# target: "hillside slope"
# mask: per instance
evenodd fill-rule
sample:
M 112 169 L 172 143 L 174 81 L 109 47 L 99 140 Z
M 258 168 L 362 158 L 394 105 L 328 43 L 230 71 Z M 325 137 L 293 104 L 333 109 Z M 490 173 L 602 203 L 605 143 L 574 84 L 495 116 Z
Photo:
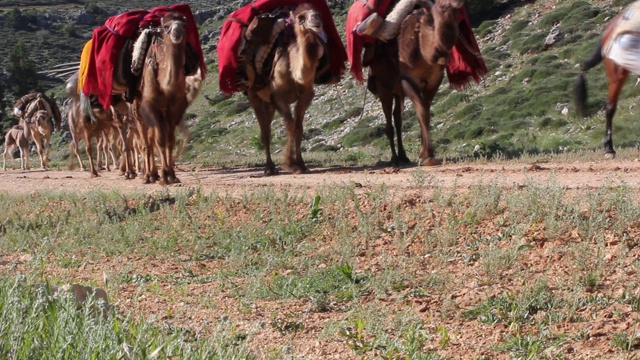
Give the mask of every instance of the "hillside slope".
M 475 31 L 490 73 L 481 84 L 471 86 L 463 92 L 452 91 L 445 81 L 432 107 L 432 125 L 437 154 L 450 160 L 478 157 L 515 156 L 525 153 L 561 152 L 600 148 L 603 134 L 606 87 L 602 66 L 592 69 L 587 76 L 590 93 L 589 108 L 592 116 L 586 119 L 577 118 L 571 104 L 571 88 L 577 73 L 577 65 L 592 52 L 606 23 L 630 1 L 541 0 L 537 1 L 517 1 L 497 19 L 482 21 L 470 14 L 478 25 Z M 263 162 L 257 123 L 242 93 L 226 99 L 218 92 L 215 45 L 222 21 L 239 3 L 227 5 L 215 3 L 204 6 L 194 2 L 192 8 L 208 12 L 207 20 L 200 24 L 210 73 L 201 96 L 187 113 L 192 134 L 185 156 L 185 160 L 210 164 Z M 390 159 L 387 142 L 382 130 L 384 121 L 378 101 L 348 74 L 338 85 L 317 87 L 317 94 L 305 120 L 305 150 L 308 158 L 319 163 L 358 163 Z M 42 53 L 33 52 L 41 68 L 75 59 L 92 26 L 78 25 L 75 37 L 65 37 L 62 25 L 58 24 L 47 29 L 13 34 L 28 40 L 31 47 L 45 47 L 45 43 L 60 44 Z M 614 126 L 614 138 L 616 146 L 634 147 L 640 144 L 640 125 L 633 121 L 640 92 L 631 83 L 624 88 Z M 406 102 L 404 130 L 409 158 L 416 159 L 419 146 L 417 119 L 411 105 Z M 332 3 L 339 31 L 343 32 L 348 3 Z M 274 149 L 277 155 L 286 136 L 279 120 L 274 125 Z M 109 14 L 121 10 L 120 1 L 99 3 Z M 78 12 L 88 6 L 61 2 L 62 7 Z M 51 82 L 52 92 L 60 92 L 60 83 Z M 544 45 L 549 35 L 554 35 L 552 44 Z M 8 36 L 6 26 L 0 26 L 3 36 Z M 154 6 L 157 2 L 144 2 L 144 7 Z M 143 3 L 127 2 L 130 8 Z M 10 10 L 0 2 L 0 9 Z

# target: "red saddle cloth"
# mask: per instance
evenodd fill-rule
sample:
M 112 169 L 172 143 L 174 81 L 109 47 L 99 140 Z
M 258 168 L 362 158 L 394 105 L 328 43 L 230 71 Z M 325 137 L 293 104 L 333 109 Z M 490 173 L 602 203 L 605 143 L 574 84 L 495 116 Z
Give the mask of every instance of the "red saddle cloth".
M 162 17 L 169 12 L 175 12 L 185 17 L 187 21 L 187 41 L 198 54 L 200 63 L 200 69 L 204 79 L 206 72 L 206 66 L 203 55 L 197 25 L 188 4 L 175 4 L 170 6 L 159 6 L 149 11 L 145 10 L 134 10 L 108 18 L 104 25 L 94 29 L 92 36 L 92 48 L 86 77 L 82 91 L 86 95 L 92 94 L 97 96 L 103 107 L 107 108 L 110 104 L 113 82 L 113 72 L 117 62 L 119 53 L 126 41 L 134 36 L 140 28 L 151 26 L 155 27 L 160 26 Z
M 463 6 L 458 13 L 459 36 L 464 37 L 465 43 L 459 38 L 451 51 L 446 70 L 450 86 L 457 89 L 463 88 L 472 79 L 478 83 L 488 71 L 482 57 L 470 24 L 466 8 Z M 347 16 L 346 27 L 347 51 L 352 74 L 357 81 L 363 82 L 362 55 L 363 46 L 367 42 L 372 43 L 379 40 L 366 36 L 359 35 L 355 31 L 355 27 L 375 11 L 379 15 L 384 16 L 391 0 L 381 0 L 377 2 L 355 1 L 350 8 Z
M 288 6 L 296 6 L 306 3 L 310 4 L 314 9 L 320 12 L 324 30 L 328 36 L 328 44 L 330 51 L 332 76 L 337 79 L 343 74 L 346 69 L 345 62 L 347 58 L 346 51 L 338 33 L 329 8 L 325 0 L 255 0 L 233 12 L 223 24 L 219 41 L 217 48 L 218 56 L 219 82 L 220 90 L 225 93 L 231 93 L 240 91 L 236 85 L 236 79 L 238 67 L 238 54 L 242 39 L 244 28 L 257 15 L 271 11 L 279 7 Z

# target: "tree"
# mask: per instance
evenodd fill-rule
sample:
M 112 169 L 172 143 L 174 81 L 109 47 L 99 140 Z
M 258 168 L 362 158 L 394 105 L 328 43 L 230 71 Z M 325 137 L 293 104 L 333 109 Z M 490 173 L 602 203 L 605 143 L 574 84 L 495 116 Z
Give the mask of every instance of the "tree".
M 18 7 L 14 7 L 8 14 L 7 21 L 7 23 L 6 23 L 8 27 L 14 30 L 25 30 L 26 19 L 24 17 L 21 11 Z
M 35 63 L 29 56 L 24 43 L 20 38 L 14 46 L 11 51 L 8 59 L 7 70 L 9 74 L 13 94 L 17 97 L 21 96 L 35 90 L 38 86 L 37 73 Z

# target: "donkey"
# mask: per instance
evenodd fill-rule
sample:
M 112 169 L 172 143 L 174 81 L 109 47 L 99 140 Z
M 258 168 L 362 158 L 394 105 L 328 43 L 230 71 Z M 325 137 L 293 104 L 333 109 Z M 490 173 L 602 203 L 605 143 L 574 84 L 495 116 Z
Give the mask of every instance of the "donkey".
M 24 126 L 16 125 L 9 129 L 5 135 L 5 139 L 3 157 L 3 170 L 6 170 L 6 157 L 16 146 L 19 148 L 20 154 L 21 170 L 29 170 L 29 144 L 30 132 L 28 126 Z
M 36 147 L 37 152 L 40 158 L 42 170 L 46 168 L 49 161 L 50 141 L 53 128 L 51 118 L 51 111 L 49 105 L 42 96 L 38 96 L 35 100 L 31 101 L 27 106 L 25 114 L 22 119 L 21 124 L 25 127 L 29 127 L 30 132 Z

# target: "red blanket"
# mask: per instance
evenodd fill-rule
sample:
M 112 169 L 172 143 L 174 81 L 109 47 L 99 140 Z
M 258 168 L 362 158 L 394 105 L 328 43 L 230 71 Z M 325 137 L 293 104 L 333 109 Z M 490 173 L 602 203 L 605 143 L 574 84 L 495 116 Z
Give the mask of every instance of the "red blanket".
M 296 6 L 304 3 L 308 3 L 321 13 L 323 27 L 329 38 L 328 44 L 330 51 L 332 77 L 339 78 L 344 72 L 347 58 L 345 50 L 336 28 L 329 8 L 325 0 L 254 0 L 249 4 L 233 12 L 223 24 L 219 41 L 217 48 L 220 90 L 225 93 L 231 93 L 239 91 L 236 85 L 236 80 L 238 65 L 238 53 L 242 40 L 243 26 L 247 25 L 256 15 L 271 11 L 281 6 Z
M 452 49 L 446 69 L 448 79 L 451 87 L 458 89 L 462 88 L 473 79 L 478 84 L 482 77 L 488 73 L 485 63 L 481 56 L 480 51 L 475 38 L 465 6 L 458 13 L 458 19 L 459 35 L 457 41 Z M 464 41 L 459 38 L 463 37 Z
M 161 18 L 169 11 L 175 11 L 187 19 L 187 40 L 198 54 L 200 61 L 200 68 L 204 77 L 206 69 L 197 28 L 192 12 L 187 4 L 176 4 L 178 5 L 156 7 L 150 11 L 144 10 L 134 10 L 108 18 L 103 26 L 94 29 L 92 37 L 92 45 L 91 54 L 84 86 L 82 90 L 85 95 L 93 94 L 97 96 L 103 107 L 107 108 L 110 104 L 113 82 L 113 72 L 120 52 L 126 40 L 134 36 L 140 27 L 147 25 L 159 26 Z
M 473 79 L 477 82 L 488 72 L 483 60 L 479 56 L 480 52 L 464 5 L 458 13 L 459 34 L 464 37 L 471 50 L 469 50 L 459 38 L 452 49 L 446 69 L 450 86 L 457 89 L 461 88 Z M 365 42 L 374 42 L 378 40 L 357 34 L 354 30 L 356 26 L 375 11 L 369 7 L 362 1 L 354 1 L 348 13 L 346 27 L 347 49 L 352 74 L 358 81 L 363 82 L 363 74 L 361 54 Z M 376 11 L 380 15 L 384 16 L 388 7 L 390 0 L 381 0 Z M 374 1 L 372 7 L 376 6 Z
M 354 29 L 364 20 L 375 11 L 375 12 L 384 17 L 391 0 L 383 0 L 379 1 L 375 0 L 368 2 L 369 5 L 363 1 L 358 0 L 352 4 L 348 12 L 346 23 L 346 33 L 347 53 L 350 66 L 350 72 L 359 82 L 363 82 L 362 56 L 361 56 L 365 42 L 374 43 L 376 39 L 366 36 L 357 34 Z

